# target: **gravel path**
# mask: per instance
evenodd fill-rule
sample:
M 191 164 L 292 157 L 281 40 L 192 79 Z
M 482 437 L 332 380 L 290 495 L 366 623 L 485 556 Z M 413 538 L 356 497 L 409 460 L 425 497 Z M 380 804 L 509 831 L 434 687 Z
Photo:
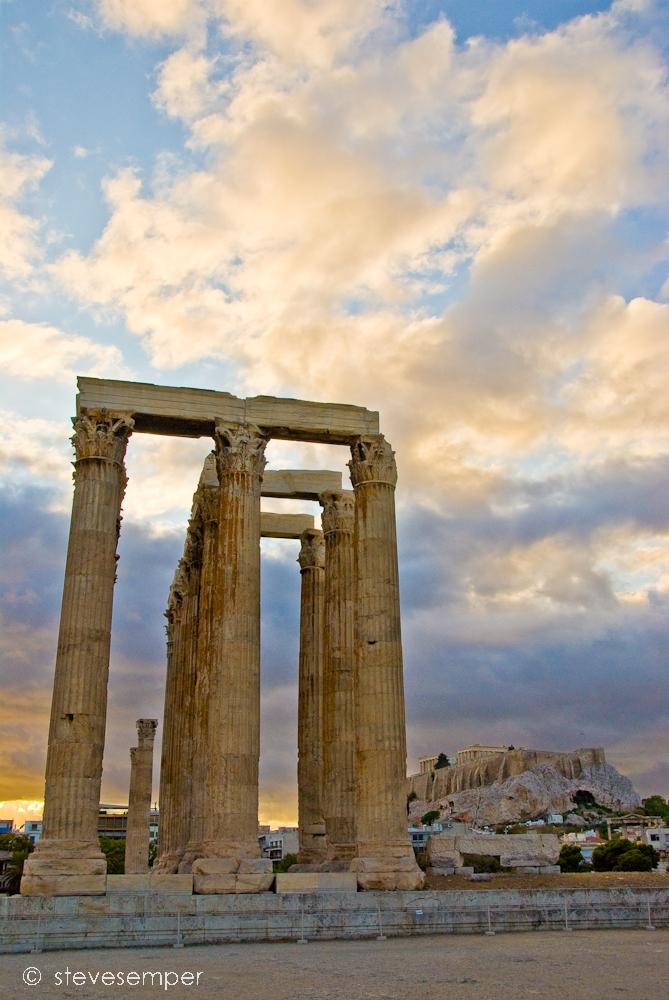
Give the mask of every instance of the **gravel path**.
M 415 937 L 374 941 L 223 945 L 177 949 L 164 948 L 85 951 L 3 956 L 0 960 L 0 997 L 85 998 L 140 996 L 226 1000 L 467 1000 L 521 1000 L 544 997 L 553 1000 L 595 1000 L 627 997 L 631 1000 L 655 1000 L 666 995 L 669 972 L 669 931 L 620 931 L 543 932 L 474 936 Z M 38 985 L 22 985 L 22 975 L 29 966 L 38 969 L 42 978 Z M 139 985 L 125 984 L 129 972 L 135 972 Z M 141 978 L 145 972 L 162 973 L 146 980 L 142 987 Z M 109 986 L 99 982 L 106 970 Z M 72 977 L 76 970 L 83 985 Z M 90 981 L 98 973 L 97 985 Z

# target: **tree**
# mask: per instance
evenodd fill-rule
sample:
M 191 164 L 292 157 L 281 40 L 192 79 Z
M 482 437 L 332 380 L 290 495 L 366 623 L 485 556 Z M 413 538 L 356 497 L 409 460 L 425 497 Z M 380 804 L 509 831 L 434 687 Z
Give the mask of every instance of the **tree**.
M 285 873 L 289 871 L 290 867 L 298 863 L 298 856 L 293 853 L 287 853 L 283 858 L 273 863 L 274 873 Z
M 107 861 L 107 874 L 125 874 L 125 840 L 120 838 L 112 838 L 105 836 L 100 836 L 99 839 L 101 850 L 105 854 Z
M 1 888 L 12 894 L 18 892 L 23 871 L 24 862 L 28 856 L 34 849 L 34 845 L 29 838 L 21 834 L 11 833 L 0 835 L 0 850 L 11 852 L 11 858 L 7 868 L 3 874 Z
M 653 816 L 660 816 L 669 820 L 669 804 L 662 796 L 655 794 L 643 800 L 643 805 L 646 815 Z
M 659 854 L 652 846 L 644 844 L 635 844 L 625 838 L 616 837 L 605 844 L 598 847 L 593 851 L 592 862 L 595 871 L 649 871 L 656 867 L 659 860 Z
M 440 810 L 432 810 L 427 812 L 422 816 L 421 821 L 422 825 L 431 825 L 440 818 Z
M 562 872 L 578 872 L 583 862 L 581 850 L 576 844 L 563 844 L 561 848 L 558 860 L 559 865 Z
M 437 760 L 434 766 L 434 770 L 451 766 L 451 762 L 448 756 L 444 753 L 439 753 Z

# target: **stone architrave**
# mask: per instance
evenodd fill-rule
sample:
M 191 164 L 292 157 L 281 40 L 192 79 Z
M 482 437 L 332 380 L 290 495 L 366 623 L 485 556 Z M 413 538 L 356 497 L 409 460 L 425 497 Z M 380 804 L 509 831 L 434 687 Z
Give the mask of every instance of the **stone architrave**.
M 302 533 L 299 559 L 301 582 L 298 705 L 298 801 L 299 863 L 315 863 L 325 860 L 325 829 L 321 799 L 322 793 L 322 715 L 324 566 L 324 547 L 322 531 L 310 528 Z
M 322 525 L 325 542 L 324 676 L 323 685 L 323 804 L 327 838 L 327 860 L 339 861 L 353 858 L 356 854 L 355 793 L 356 784 L 355 765 L 356 737 L 354 680 L 355 674 L 354 624 L 355 616 L 354 571 L 354 495 L 352 491 L 332 491 L 321 494 Z
M 131 767 L 128 807 L 125 858 L 125 874 L 141 874 L 149 872 L 150 819 L 153 761 L 153 749 L 157 720 L 151 719 L 137 719 L 138 746 L 130 749 Z
M 34 853 L 26 860 L 20 892 L 25 895 L 104 894 L 106 863 L 98 842 L 98 818 L 105 733 L 112 611 L 121 505 L 126 485 L 124 457 L 133 422 L 126 413 L 91 410 L 74 419 L 73 444 L 76 452 L 73 500 L 53 692 L 46 772 L 43 836 Z
M 195 893 L 269 890 L 273 881 L 271 860 L 261 858 L 257 835 L 258 813 L 258 773 L 260 742 L 260 497 L 267 437 L 256 425 L 217 423 L 215 432 L 217 469 L 220 486 L 217 559 L 213 589 L 208 656 L 199 665 L 198 686 L 207 692 L 205 813 L 201 855 L 192 862 Z
M 382 434 L 358 439 L 351 447 L 352 458 L 349 464 L 355 495 L 356 709 L 357 748 L 356 752 L 357 792 L 356 823 L 357 857 L 352 863 L 361 888 L 412 889 L 423 887 L 425 877 L 417 865 L 407 831 L 406 798 L 406 746 L 398 568 L 394 495 L 397 476 L 394 453 Z
M 175 874 L 185 853 L 191 832 L 193 785 L 193 711 L 196 665 L 203 527 L 199 518 L 192 518 L 189 523 L 183 557 L 179 563 L 170 592 L 167 610 L 167 664 L 160 780 L 159 854 L 153 869 L 154 873 Z

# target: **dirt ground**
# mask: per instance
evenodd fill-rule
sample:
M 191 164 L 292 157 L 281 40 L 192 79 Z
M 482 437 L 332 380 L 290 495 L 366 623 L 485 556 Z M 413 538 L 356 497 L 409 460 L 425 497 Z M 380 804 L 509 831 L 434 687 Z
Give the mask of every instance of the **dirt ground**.
M 426 889 L 443 890 L 468 889 L 472 890 L 509 889 L 519 889 L 526 890 L 550 888 L 554 889 L 577 888 L 614 888 L 618 887 L 669 888 L 669 873 L 665 872 L 632 873 L 626 872 L 588 872 L 579 874 L 566 874 L 544 876 L 536 875 L 528 875 L 522 876 L 509 873 L 494 874 L 489 882 L 472 882 L 461 876 L 429 876 Z
M 5 998 L 83 998 L 91 1000 L 109 996 L 195 997 L 199 1000 L 444 1000 L 566 1000 L 608 1000 L 618 997 L 634 1000 L 656 1000 L 666 995 L 669 972 L 669 931 L 601 931 L 512 933 L 487 937 L 480 935 L 448 935 L 348 942 L 342 941 L 274 944 L 215 945 L 178 949 L 163 948 L 85 951 L 3 956 L 0 961 L 0 997 Z M 154 978 L 153 985 L 91 985 L 90 978 L 107 971 L 108 976 L 162 972 L 162 979 Z M 29 968 L 28 977 L 42 976 L 36 985 L 23 985 L 22 978 Z M 73 972 L 86 981 L 82 986 L 72 982 Z M 70 970 L 70 985 L 65 985 L 66 969 Z

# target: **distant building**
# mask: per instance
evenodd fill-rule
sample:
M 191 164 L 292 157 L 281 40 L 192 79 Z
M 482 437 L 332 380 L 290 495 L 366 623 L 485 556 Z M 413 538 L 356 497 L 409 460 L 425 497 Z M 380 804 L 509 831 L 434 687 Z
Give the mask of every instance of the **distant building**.
M 432 756 L 422 757 L 418 759 L 419 767 L 419 774 L 428 773 L 434 769 L 438 759 L 438 755 L 434 755 Z
M 0 819 L 0 834 L 11 834 L 14 829 L 14 819 Z
M 619 836 L 632 840 L 645 842 L 645 831 L 651 828 L 663 828 L 666 820 L 658 816 L 647 816 L 634 813 L 630 813 L 619 817 L 606 818 L 608 837 Z
M 561 844 L 568 844 L 577 846 L 580 848 L 583 861 L 587 863 L 591 863 L 594 850 L 598 847 L 606 843 L 595 830 L 591 829 L 580 831 L 567 833 L 560 838 Z
M 127 832 L 127 805 L 100 804 L 98 818 L 98 835 L 116 839 L 125 839 Z M 157 841 L 159 822 L 159 809 L 152 808 L 150 814 L 150 841 Z
M 258 839 L 262 857 L 271 859 L 273 861 L 280 861 L 288 854 L 298 854 L 299 848 L 299 833 L 297 827 L 282 827 L 266 832 L 259 832 Z
M 421 850 L 425 849 L 429 837 L 442 834 L 445 828 L 444 823 L 436 822 L 430 825 L 418 824 L 408 826 L 408 831 L 412 846 L 416 850 Z
M 19 831 L 32 842 L 33 846 L 40 842 L 39 841 L 42 835 L 42 829 L 43 825 L 41 820 L 32 820 L 24 822 Z
M 659 853 L 663 860 L 669 858 L 669 826 L 663 826 L 661 827 L 652 827 L 644 830 L 642 838 L 643 842 L 655 848 Z
M 456 757 L 456 765 L 460 765 L 487 758 L 498 754 L 505 753 L 509 750 L 509 746 L 487 746 L 475 744 L 466 747 L 458 751 Z

